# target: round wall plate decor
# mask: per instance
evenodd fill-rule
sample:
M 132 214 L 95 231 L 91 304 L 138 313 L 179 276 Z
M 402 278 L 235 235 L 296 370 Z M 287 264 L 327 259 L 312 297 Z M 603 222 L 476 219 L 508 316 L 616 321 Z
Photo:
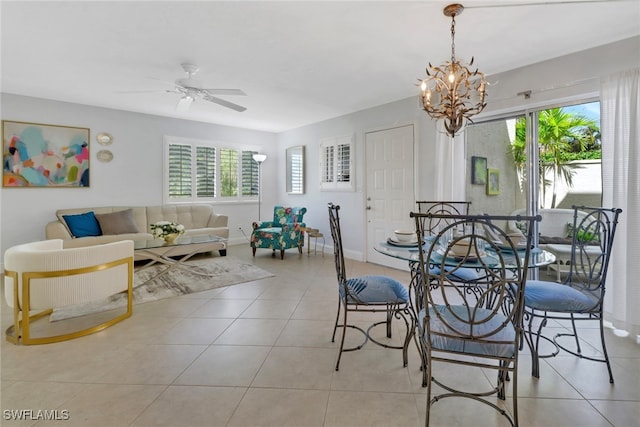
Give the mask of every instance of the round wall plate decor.
M 112 135 L 106 132 L 101 132 L 96 135 L 96 138 L 99 144 L 104 145 L 109 145 L 113 142 L 113 138 Z
M 110 162 L 113 158 L 113 154 L 111 151 L 107 150 L 101 150 L 97 152 L 97 159 L 102 162 Z

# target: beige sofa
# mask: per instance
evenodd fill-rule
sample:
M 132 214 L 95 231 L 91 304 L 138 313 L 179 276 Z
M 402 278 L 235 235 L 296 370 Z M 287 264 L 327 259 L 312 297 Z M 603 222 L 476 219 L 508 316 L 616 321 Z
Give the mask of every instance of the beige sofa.
M 85 208 L 63 209 L 56 211 L 57 220 L 46 224 L 46 239 L 63 239 L 65 248 L 82 247 L 124 240 L 142 240 L 153 239 L 151 232 L 150 225 L 159 221 L 169 221 L 185 225 L 185 236 L 202 235 L 214 235 L 227 239 L 229 235 L 228 219 L 226 215 L 216 214 L 211 205 L 204 204 L 170 205 L 139 207 L 120 206 Z M 87 236 L 77 237 L 73 235 L 64 217 L 90 213 L 96 217 L 101 225 L 100 234 Z M 221 250 L 220 255 L 226 255 L 226 250 Z

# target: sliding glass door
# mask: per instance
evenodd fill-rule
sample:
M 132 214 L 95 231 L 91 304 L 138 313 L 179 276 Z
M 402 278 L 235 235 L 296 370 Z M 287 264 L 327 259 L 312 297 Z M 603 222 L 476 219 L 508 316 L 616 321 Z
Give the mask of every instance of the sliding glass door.
M 571 210 L 573 206 L 602 206 L 600 118 L 599 101 L 536 110 L 471 125 L 466 128 L 467 183 L 466 188 L 466 197 L 473 213 L 508 214 L 541 214 L 548 219 L 537 226 L 534 235 L 535 243 L 546 243 L 570 237 Z M 507 229 L 514 224 L 499 224 Z M 563 210 L 551 213 L 547 210 Z
M 531 211 L 541 209 L 570 209 L 574 205 L 600 206 L 602 198 L 600 125 L 599 102 L 590 102 L 525 112 L 521 114 L 470 125 L 466 132 L 467 180 L 466 194 L 474 212 L 483 212 L 497 214 L 507 214 L 518 210 Z

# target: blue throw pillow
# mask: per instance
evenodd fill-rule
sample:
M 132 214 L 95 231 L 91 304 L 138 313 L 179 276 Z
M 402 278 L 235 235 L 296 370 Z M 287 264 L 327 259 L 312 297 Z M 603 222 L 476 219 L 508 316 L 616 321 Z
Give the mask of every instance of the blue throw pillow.
M 93 211 L 90 211 L 85 213 L 76 215 L 62 215 L 70 231 L 74 238 L 90 236 L 99 236 L 102 234 L 101 229 Z

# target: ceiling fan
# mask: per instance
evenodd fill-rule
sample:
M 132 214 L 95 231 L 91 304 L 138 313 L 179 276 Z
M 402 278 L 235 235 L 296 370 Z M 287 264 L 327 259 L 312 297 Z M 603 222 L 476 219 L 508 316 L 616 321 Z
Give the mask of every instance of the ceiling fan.
M 198 72 L 199 68 L 195 65 L 187 63 L 181 63 L 183 69 L 187 74 L 187 78 L 180 78 L 175 81 L 175 89 L 166 91 L 180 94 L 181 97 L 177 105 L 177 109 L 183 111 L 189 108 L 190 105 L 198 98 L 221 105 L 239 112 L 245 111 L 246 107 L 241 106 L 217 97 L 214 95 L 236 95 L 247 96 L 241 89 L 209 89 L 203 88 L 202 83 L 192 77 Z
M 246 96 L 245 92 L 239 89 L 214 89 L 204 88 L 202 83 L 193 77 L 198 72 L 199 67 L 193 64 L 187 63 L 180 64 L 188 77 L 179 78 L 175 80 L 173 89 L 168 89 L 164 92 L 175 93 L 181 96 L 175 108 L 179 111 L 184 111 L 188 110 L 192 103 L 199 99 L 214 103 L 234 110 L 240 112 L 246 111 L 246 107 L 239 105 L 217 97 L 216 95 L 233 95 Z M 125 93 L 133 93 L 148 92 L 150 91 L 129 91 Z

